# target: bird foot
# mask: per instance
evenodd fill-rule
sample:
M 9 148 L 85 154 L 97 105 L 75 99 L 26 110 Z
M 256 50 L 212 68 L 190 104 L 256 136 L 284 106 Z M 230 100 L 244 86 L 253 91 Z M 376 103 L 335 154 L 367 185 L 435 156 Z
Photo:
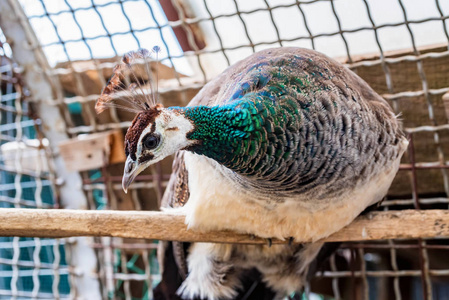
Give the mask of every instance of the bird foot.
M 287 240 L 289 240 L 288 245 L 291 246 L 292 246 L 292 245 L 294 241 L 294 237 L 291 237 Z
M 272 238 L 265 238 L 268 247 L 271 248 L 271 247 L 273 243 Z M 288 240 L 288 245 L 291 246 L 293 245 L 294 241 L 294 237 L 289 237 Z M 251 235 L 250 239 L 254 239 L 256 237 L 253 235 Z
M 238 294 L 239 287 L 241 286 L 239 271 L 231 262 L 227 261 L 221 256 L 223 247 L 205 243 L 196 243 L 191 246 L 188 261 L 189 274 L 179 288 L 177 292 L 181 299 L 215 299 L 228 300 L 235 299 Z
M 272 244 L 272 239 L 271 238 L 267 238 L 266 240 L 269 248 L 271 248 Z

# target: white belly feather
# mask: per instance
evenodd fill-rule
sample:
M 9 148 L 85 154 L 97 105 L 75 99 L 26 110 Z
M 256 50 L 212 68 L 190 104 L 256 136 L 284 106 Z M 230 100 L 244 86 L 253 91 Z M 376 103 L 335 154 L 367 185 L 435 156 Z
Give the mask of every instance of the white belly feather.
M 391 163 L 390 167 L 366 184 L 360 185 L 335 199 L 328 199 L 325 205 L 316 205 L 324 201 L 297 198 L 291 199 L 286 199 L 272 207 L 267 207 L 264 203 L 257 199 L 257 195 L 251 194 L 243 190 L 218 170 L 221 166 L 206 157 L 187 152 L 184 157 L 189 176 L 189 182 L 190 198 L 182 210 L 186 215 L 186 223 L 189 228 L 202 231 L 219 230 L 227 229 L 250 234 L 265 238 L 276 238 L 283 239 L 291 237 L 301 241 L 314 241 L 326 237 L 347 225 L 368 206 L 380 200 L 386 193 L 399 167 L 400 158 Z

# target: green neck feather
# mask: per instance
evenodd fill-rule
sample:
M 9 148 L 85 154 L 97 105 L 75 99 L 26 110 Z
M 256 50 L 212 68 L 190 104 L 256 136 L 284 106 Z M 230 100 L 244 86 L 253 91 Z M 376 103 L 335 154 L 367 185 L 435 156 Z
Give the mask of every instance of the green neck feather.
M 232 167 L 235 158 L 242 154 L 242 152 L 248 150 L 241 147 L 251 138 L 251 133 L 258 129 L 263 122 L 254 102 L 246 101 L 237 101 L 229 105 L 212 107 L 204 106 L 190 107 L 185 109 L 185 116 L 192 121 L 195 126 L 195 130 L 189 133 L 187 138 L 198 141 L 197 145 L 193 146 L 191 150 L 196 153 L 205 155 L 228 167 Z M 259 107 L 260 111 L 263 108 Z
M 281 126 L 285 128 L 285 121 L 289 121 L 278 112 L 291 104 L 291 113 L 298 112 L 298 105 L 296 101 L 283 101 L 284 105 L 274 104 L 270 96 L 253 93 L 248 93 L 240 100 L 236 100 L 227 105 L 210 107 L 202 106 L 179 108 L 190 121 L 195 125 L 195 129 L 186 136 L 190 139 L 199 142 L 187 150 L 204 155 L 237 172 L 247 174 L 257 174 L 263 166 L 259 163 L 263 157 L 269 156 L 276 157 L 275 150 L 270 142 L 276 140 L 276 127 Z

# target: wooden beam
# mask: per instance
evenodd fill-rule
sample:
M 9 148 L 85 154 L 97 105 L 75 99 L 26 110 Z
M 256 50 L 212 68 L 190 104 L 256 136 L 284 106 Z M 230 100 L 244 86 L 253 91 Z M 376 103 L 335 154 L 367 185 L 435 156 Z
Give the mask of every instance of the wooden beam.
M 115 237 L 204 242 L 263 244 L 266 240 L 228 231 L 212 232 L 199 232 L 187 229 L 184 223 L 184 216 L 167 212 L 137 211 L 100 211 L 41 209 L 19 209 L 1 208 L 0 213 L 0 236 L 47 237 L 94 236 L 111 236 Z M 405 210 L 398 211 L 374 212 L 358 218 L 352 223 L 324 240 L 329 242 L 342 241 L 359 241 L 389 239 L 409 239 L 420 238 L 449 237 L 449 210 Z M 285 243 L 288 241 L 273 240 L 273 243 Z M 296 242 L 311 242 L 305 240 Z

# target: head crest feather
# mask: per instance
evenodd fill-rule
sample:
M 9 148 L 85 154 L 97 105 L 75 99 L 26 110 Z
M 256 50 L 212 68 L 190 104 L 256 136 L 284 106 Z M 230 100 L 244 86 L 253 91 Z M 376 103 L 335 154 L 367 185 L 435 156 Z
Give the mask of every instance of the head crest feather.
M 158 55 L 161 50 L 159 46 L 154 46 L 152 51 L 145 49 L 140 49 L 137 51 L 132 51 L 125 54 L 122 58 L 121 63 L 117 64 L 113 69 L 113 74 L 106 85 L 103 89 L 95 105 L 95 109 L 98 114 L 109 108 L 114 107 L 124 110 L 137 113 L 147 110 L 163 108 L 162 104 L 157 104 L 158 94 L 158 72 L 156 63 L 156 90 L 153 86 L 152 74 L 149 65 L 149 60 L 152 59 L 152 53 L 156 54 L 156 62 L 158 62 Z M 148 76 L 149 87 L 151 96 L 144 92 L 142 79 L 137 76 L 133 69 L 133 64 L 142 64 L 145 66 Z M 131 83 L 127 85 L 125 81 L 128 75 Z M 120 104 L 120 101 L 125 103 Z

